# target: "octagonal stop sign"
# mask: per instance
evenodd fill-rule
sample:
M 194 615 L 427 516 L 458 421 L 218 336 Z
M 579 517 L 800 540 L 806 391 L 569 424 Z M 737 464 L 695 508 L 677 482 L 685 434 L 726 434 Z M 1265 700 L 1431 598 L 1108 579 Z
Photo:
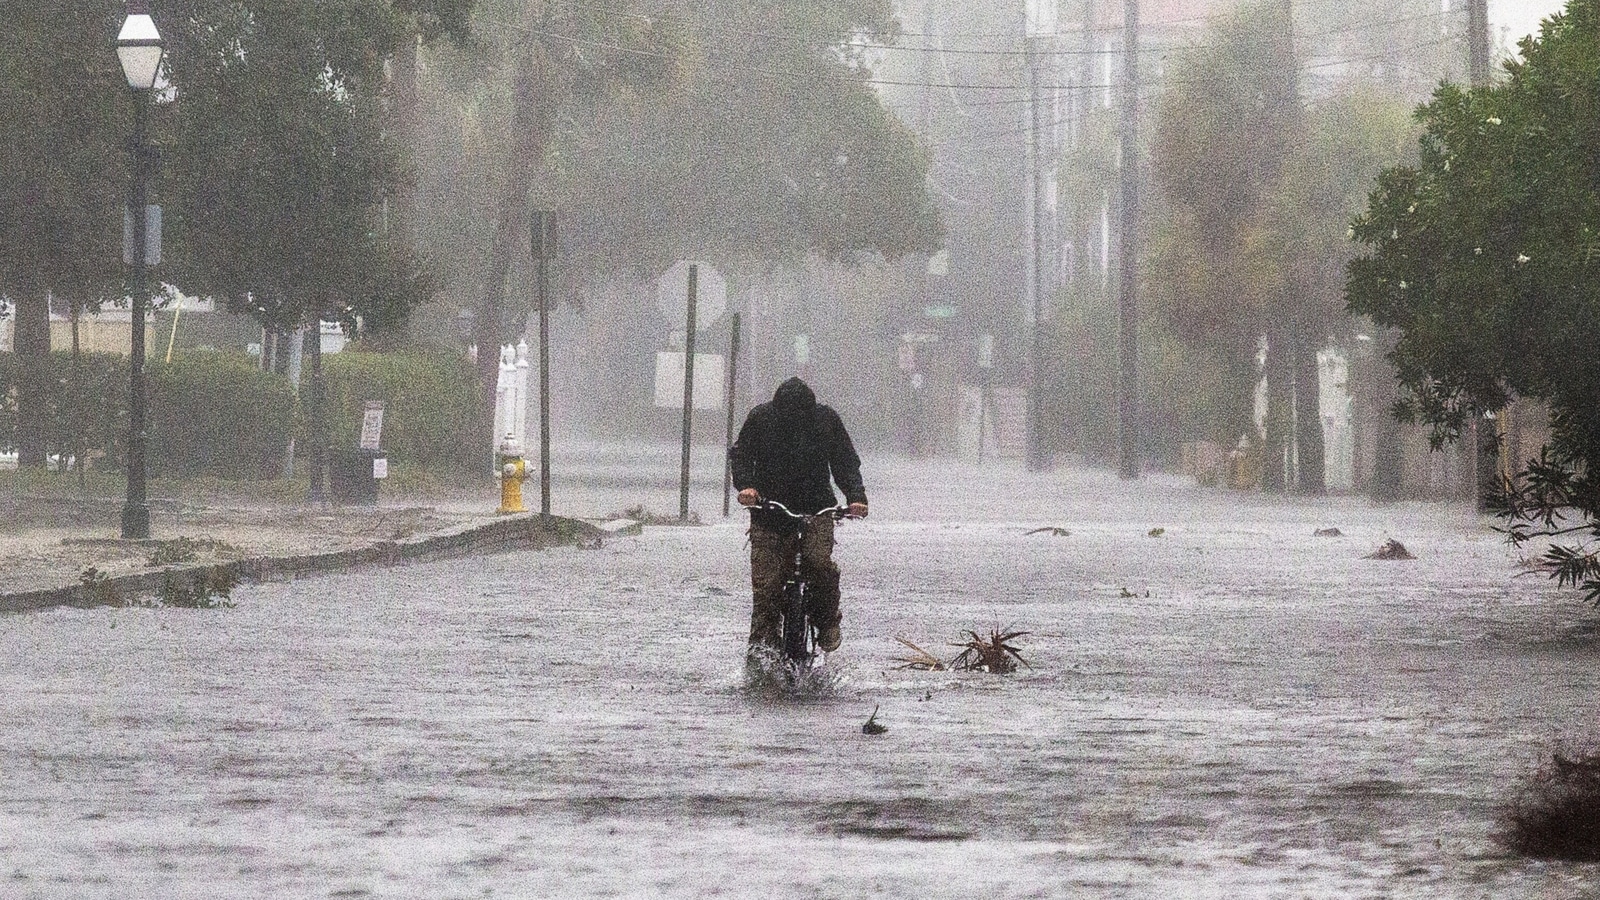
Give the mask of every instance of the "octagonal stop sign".
M 657 306 L 674 329 L 686 324 L 689 267 L 693 265 L 697 267 L 696 315 L 696 330 L 701 330 L 718 320 L 727 309 L 727 289 L 725 279 L 715 268 L 704 261 L 679 260 L 658 279 Z

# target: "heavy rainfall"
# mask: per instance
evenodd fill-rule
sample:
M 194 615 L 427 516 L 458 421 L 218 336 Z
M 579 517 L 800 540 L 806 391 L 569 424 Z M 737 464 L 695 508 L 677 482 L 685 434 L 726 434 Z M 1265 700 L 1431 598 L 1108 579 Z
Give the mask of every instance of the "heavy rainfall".
M 1600 0 L 125 0 L 5 5 L 0 31 L 0 868 L 0 897 L 1600 897 L 1600 483 L 1600 383 L 1591 358 L 1600 333 Z

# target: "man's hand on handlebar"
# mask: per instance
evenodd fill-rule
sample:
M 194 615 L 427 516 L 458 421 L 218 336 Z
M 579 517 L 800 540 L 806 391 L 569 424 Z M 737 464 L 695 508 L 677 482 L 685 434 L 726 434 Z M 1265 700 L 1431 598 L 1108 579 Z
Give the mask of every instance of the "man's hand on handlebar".
M 738 503 L 743 506 L 755 506 L 761 503 L 762 499 L 758 491 L 752 488 L 747 488 L 740 491 L 737 496 Z
M 859 518 L 865 518 L 868 514 L 868 504 L 864 502 L 856 502 L 848 504 L 848 515 Z

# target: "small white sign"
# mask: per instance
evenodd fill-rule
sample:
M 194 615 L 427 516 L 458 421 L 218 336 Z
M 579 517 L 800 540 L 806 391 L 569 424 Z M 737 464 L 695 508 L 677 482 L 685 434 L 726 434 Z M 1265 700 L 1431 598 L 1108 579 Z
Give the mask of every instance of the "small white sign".
M 810 360 L 810 348 L 809 335 L 805 334 L 797 334 L 794 338 L 794 347 L 795 361 L 798 366 L 804 366 L 808 364 Z
M 384 401 L 367 401 L 364 410 L 363 422 L 359 444 L 359 448 L 367 450 L 379 450 L 384 412 Z
M 724 369 L 724 357 L 719 354 L 702 354 L 696 353 L 694 367 L 693 406 L 695 410 L 715 410 L 723 408 L 725 388 Z M 684 371 L 684 352 L 657 352 L 654 403 L 656 407 L 681 409 L 683 405 Z
M 373 468 L 372 477 L 379 480 L 387 478 L 388 470 L 388 461 L 386 457 L 373 458 Z

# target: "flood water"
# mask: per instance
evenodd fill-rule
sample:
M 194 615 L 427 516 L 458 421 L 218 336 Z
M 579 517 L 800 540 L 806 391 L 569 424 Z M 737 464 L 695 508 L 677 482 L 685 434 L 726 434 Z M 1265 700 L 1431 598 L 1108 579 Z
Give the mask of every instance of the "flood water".
M 1462 506 L 1275 500 L 1200 489 L 1171 476 L 1124 484 L 1101 472 L 1023 472 L 869 459 L 872 519 L 840 526 L 837 556 L 845 572 L 845 647 L 829 659 L 833 688 L 795 699 L 747 688 L 741 663 L 749 600 L 742 526 L 658 527 L 600 548 L 513 554 L 240 589 L 231 610 L 62 610 L 0 619 L 0 897 L 1340 897 L 1592 897 L 1593 867 L 1510 860 L 1490 840 L 1496 812 L 1521 776 L 1552 750 L 1595 735 L 1600 639 L 1595 612 L 1538 576 L 1518 577 L 1517 554 Z M 963 629 L 1027 630 L 1016 642 L 1032 667 L 1013 675 L 897 670 L 901 636 L 950 659 Z M 645 455 L 629 477 L 561 482 L 569 511 L 596 514 L 636 503 L 676 511 L 671 479 L 639 476 L 666 454 Z M 695 489 L 702 517 L 720 523 L 715 470 Z M 1391 536 L 1419 557 L 1407 562 L 1362 559 Z M 875 707 L 885 735 L 860 730 Z

